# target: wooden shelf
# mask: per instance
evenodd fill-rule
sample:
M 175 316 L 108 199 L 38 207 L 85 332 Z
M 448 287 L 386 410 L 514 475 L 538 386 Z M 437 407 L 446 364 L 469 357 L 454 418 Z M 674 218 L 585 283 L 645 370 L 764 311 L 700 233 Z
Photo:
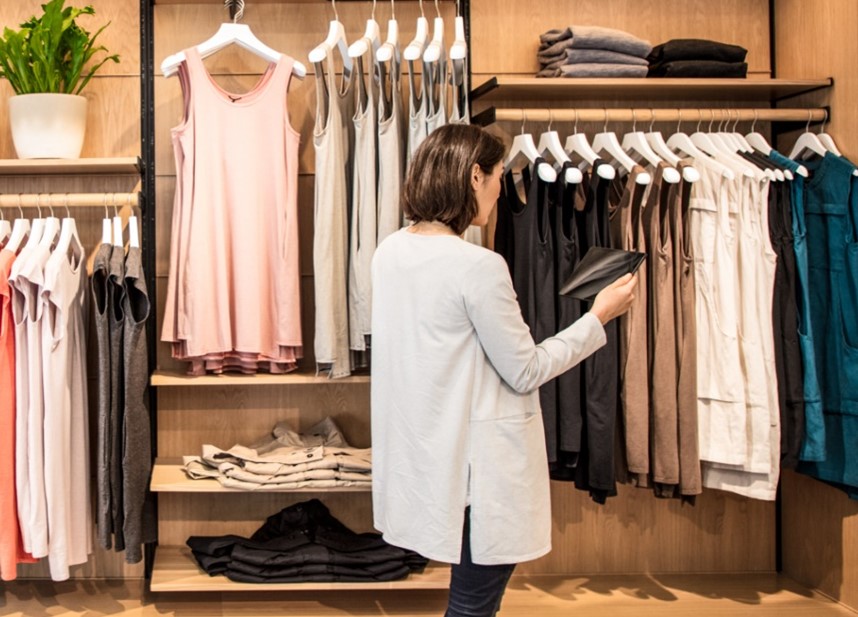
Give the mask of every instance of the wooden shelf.
M 739 99 L 775 101 L 832 86 L 833 78 L 796 80 L 776 79 L 733 79 L 619 78 L 546 78 L 524 77 L 492 77 L 473 89 L 470 100 L 485 103 L 510 100 L 533 101 L 588 100 L 593 99 L 628 100 L 661 100 L 665 99 L 686 100 L 734 100 Z
M 431 562 L 421 574 L 411 574 L 403 580 L 387 582 L 318 582 L 275 584 L 234 583 L 223 576 L 210 576 L 200 569 L 187 547 L 159 546 L 156 552 L 150 584 L 150 590 L 154 592 L 225 591 L 314 591 L 337 590 L 404 590 L 427 589 L 448 589 L 450 573 L 448 565 Z
M 253 491 L 223 487 L 216 479 L 190 479 L 183 470 L 182 458 L 157 458 L 153 469 L 149 489 L 154 492 L 185 493 L 241 493 L 248 494 L 257 492 L 262 493 L 328 493 L 333 492 L 366 493 L 371 491 L 371 487 L 342 487 L 320 488 L 308 488 L 281 490 L 261 489 L 257 491 Z
M 116 158 L 49 159 L 6 159 L 0 160 L 0 176 L 43 175 L 138 175 L 142 169 L 142 160 L 138 157 L 122 157 Z
M 150 385 L 160 387 L 177 387 L 217 386 L 238 385 L 244 386 L 267 385 L 327 385 L 350 384 L 368 384 L 370 380 L 370 375 L 359 375 L 333 379 L 326 376 L 319 376 L 309 372 L 294 372 L 280 375 L 264 374 L 247 375 L 235 373 L 229 373 L 218 375 L 190 376 L 184 373 L 158 370 L 153 373 L 150 378 Z

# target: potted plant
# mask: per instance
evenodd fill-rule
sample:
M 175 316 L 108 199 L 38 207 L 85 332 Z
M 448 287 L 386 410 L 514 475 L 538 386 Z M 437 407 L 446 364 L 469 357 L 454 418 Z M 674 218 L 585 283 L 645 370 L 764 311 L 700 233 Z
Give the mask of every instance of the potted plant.
M 92 34 L 75 22 L 80 15 L 94 15 L 95 11 L 90 5 L 83 8 L 65 7 L 65 0 L 51 0 L 42 6 L 43 13 L 39 17 L 33 16 L 16 30 L 6 27 L 0 40 L 0 75 L 9 81 L 15 93 L 9 100 L 9 114 L 14 144 L 19 158 L 79 158 L 84 139 L 86 115 L 86 99 L 79 94 L 95 73 L 108 61 L 119 62 L 119 55 L 109 55 L 90 65 L 96 53 L 107 52 L 105 47 L 96 45 L 96 40 L 109 22 Z

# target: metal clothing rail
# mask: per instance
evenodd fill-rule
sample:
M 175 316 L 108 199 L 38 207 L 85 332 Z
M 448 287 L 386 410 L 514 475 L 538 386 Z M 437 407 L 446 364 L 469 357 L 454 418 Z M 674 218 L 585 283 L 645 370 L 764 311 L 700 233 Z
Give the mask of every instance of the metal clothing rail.
M 24 194 L 8 193 L 0 195 L 0 208 L 53 208 L 76 207 L 122 207 L 126 206 L 139 207 L 142 201 L 141 193 L 56 193 Z
M 808 108 L 657 108 L 502 108 L 491 107 L 472 117 L 472 123 L 485 126 L 498 122 L 524 122 L 528 121 L 545 122 L 697 122 L 733 122 L 742 121 L 816 123 L 830 120 L 830 110 L 826 107 Z

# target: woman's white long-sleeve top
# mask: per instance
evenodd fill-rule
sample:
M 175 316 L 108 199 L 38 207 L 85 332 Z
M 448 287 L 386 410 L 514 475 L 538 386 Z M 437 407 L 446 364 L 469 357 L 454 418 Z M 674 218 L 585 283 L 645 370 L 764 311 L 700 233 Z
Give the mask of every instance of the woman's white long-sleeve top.
M 551 521 L 548 467 L 537 388 L 586 358 L 605 343 L 605 332 L 597 317 L 587 313 L 572 326 L 536 345 L 521 315 L 506 263 L 499 255 L 450 235 L 419 235 L 403 229 L 388 236 L 375 253 L 372 268 L 373 283 L 371 419 L 372 430 L 374 523 L 389 543 L 414 550 L 431 559 L 451 563 L 460 561 L 464 510 L 471 505 L 471 547 L 473 562 L 486 565 L 519 562 L 537 558 L 550 551 Z

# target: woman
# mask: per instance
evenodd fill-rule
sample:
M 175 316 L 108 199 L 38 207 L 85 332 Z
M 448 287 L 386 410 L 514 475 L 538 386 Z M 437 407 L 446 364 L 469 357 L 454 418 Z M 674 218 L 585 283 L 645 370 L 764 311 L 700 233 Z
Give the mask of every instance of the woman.
M 544 556 L 550 549 L 551 518 L 547 458 L 537 390 L 539 386 L 580 362 L 606 343 L 603 324 L 628 310 L 635 282 L 630 274 L 600 292 L 588 313 L 571 326 L 536 346 L 521 315 L 506 263 L 500 255 L 460 239 L 467 226 L 485 224 L 499 196 L 504 147 L 495 137 L 475 126 L 449 125 L 434 131 L 415 152 L 403 190 L 403 209 L 413 224 L 389 236 L 378 248 L 373 259 L 372 380 L 371 402 L 372 416 L 374 523 L 389 543 L 414 550 L 431 559 L 453 564 L 447 617 L 495 615 L 514 564 Z

